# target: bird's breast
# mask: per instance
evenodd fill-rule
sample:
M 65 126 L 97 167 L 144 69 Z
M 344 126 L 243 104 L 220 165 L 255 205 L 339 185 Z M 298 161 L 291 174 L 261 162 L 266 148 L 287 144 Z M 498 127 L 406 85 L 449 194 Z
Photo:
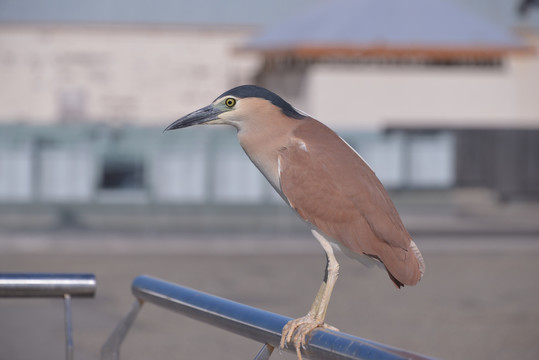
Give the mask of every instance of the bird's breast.
M 267 180 L 278 193 L 282 196 L 280 185 L 279 172 L 279 166 L 278 153 L 269 149 L 265 150 L 260 148 L 256 149 L 252 149 L 244 143 L 240 141 L 240 143 L 245 152 L 251 161 L 264 176 Z
M 283 194 L 280 186 L 279 155 L 279 151 L 289 145 L 291 135 L 290 134 L 296 124 L 294 122 L 293 126 L 288 126 L 274 127 L 270 130 L 264 130 L 264 125 L 256 129 L 244 128 L 238 132 L 238 140 L 243 149 L 252 162 L 265 177 L 275 190 L 283 197 Z
M 258 158 L 252 158 L 249 156 L 254 164 L 265 177 L 275 190 L 282 196 L 280 185 L 279 170 L 279 163 L 278 156 L 272 157 L 266 160 Z

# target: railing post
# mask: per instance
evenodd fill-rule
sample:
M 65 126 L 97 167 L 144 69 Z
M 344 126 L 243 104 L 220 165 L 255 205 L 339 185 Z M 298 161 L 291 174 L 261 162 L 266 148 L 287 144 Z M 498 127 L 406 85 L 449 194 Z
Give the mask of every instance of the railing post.
M 143 301 L 136 299 L 132 307 L 128 313 L 120 322 L 109 336 L 104 344 L 101 349 L 101 353 L 100 360 L 120 360 L 120 349 L 121 345 L 132 325 L 138 313 L 142 307 Z
M 273 346 L 268 344 L 269 343 L 265 343 L 261 350 L 258 353 L 255 357 L 254 360 L 268 360 L 270 357 L 274 349 L 274 347 Z
M 64 294 L 64 311 L 65 325 L 66 347 L 66 360 L 73 360 L 74 356 L 73 340 L 72 331 L 72 321 L 71 300 L 71 296 L 68 294 Z
M 32 297 L 39 297 L 43 298 L 56 297 L 62 297 L 64 301 L 64 312 L 65 334 L 66 345 L 65 354 L 67 360 L 73 360 L 74 354 L 71 301 L 71 297 L 91 297 L 95 296 L 96 284 L 95 274 L 63 274 L 41 273 L 12 273 L 10 274 L 0 274 L 0 297 L 19 297 L 23 298 Z

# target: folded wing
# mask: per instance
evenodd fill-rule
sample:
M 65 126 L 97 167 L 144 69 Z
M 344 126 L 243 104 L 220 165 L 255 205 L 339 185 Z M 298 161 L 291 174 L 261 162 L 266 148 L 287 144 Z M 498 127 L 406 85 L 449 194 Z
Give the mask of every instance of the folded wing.
M 403 285 L 414 285 L 419 281 L 424 271 L 424 265 L 422 257 L 405 228 L 392 202 L 384 188 L 372 170 L 356 152 L 328 127 L 313 119 L 304 119 L 294 131 L 290 143 L 279 151 L 280 188 L 282 192 L 290 204 L 298 213 L 304 219 L 338 242 L 352 253 L 369 256 L 382 262 L 386 268 L 391 279 L 399 287 Z

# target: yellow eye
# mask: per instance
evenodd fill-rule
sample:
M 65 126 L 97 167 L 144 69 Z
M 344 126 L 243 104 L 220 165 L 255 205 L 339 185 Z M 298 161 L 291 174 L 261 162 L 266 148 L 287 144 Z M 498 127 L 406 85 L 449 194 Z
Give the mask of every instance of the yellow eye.
M 236 100 L 233 98 L 228 98 L 226 99 L 225 100 L 225 105 L 230 108 L 234 107 L 235 103 L 236 105 Z

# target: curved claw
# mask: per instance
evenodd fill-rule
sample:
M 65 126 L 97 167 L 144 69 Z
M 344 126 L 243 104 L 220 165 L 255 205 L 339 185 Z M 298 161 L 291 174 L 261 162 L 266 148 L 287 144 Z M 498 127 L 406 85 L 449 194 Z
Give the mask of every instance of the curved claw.
M 289 343 L 293 341 L 296 352 L 299 360 L 302 360 L 301 348 L 305 348 L 306 342 L 307 344 L 306 338 L 313 330 L 319 327 L 337 331 L 338 329 L 321 321 L 316 319 L 311 315 L 309 314 L 303 317 L 289 321 L 283 328 L 280 344 L 280 348 L 284 348 Z

